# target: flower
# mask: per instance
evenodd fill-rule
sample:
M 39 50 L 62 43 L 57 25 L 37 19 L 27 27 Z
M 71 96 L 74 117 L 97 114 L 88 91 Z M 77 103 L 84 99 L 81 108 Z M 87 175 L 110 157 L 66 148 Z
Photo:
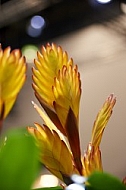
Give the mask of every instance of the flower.
M 11 109 L 14 104 L 18 94 L 22 87 L 25 81 L 26 75 L 26 66 L 25 59 L 21 54 L 20 50 L 16 49 L 11 52 L 10 53 L 11 49 L 12 48 L 8 47 L 4 50 L 0 47 L 0 121 L 1 121 L 6 118 Z
M 35 126 L 36 128 L 30 127 L 29 126 L 28 131 L 33 134 L 37 141 L 39 145 L 40 151 L 40 160 L 46 167 L 51 172 L 61 180 L 64 181 L 64 178 L 69 176 L 73 173 L 75 172 L 75 171 L 72 159 L 72 155 L 64 140 L 60 138 L 60 136 L 55 130 L 51 130 L 48 126 L 44 125 L 42 126 L 36 123 Z M 64 163 L 65 160 L 65 165 Z
M 33 87 L 37 98 L 43 108 L 43 110 L 39 107 L 33 102 L 34 107 L 40 115 L 44 122 L 43 126 L 35 122 L 35 127 L 28 127 L 28 131 L 34 136 L 38 145 L 40 149 L 40 161 L 55 175 L 60 179 L 66 183 L 67 177 L 73 174 L 79 174 L 85 176 L 90 175 L 93 171 L 98 170 L 102 171 L 101 153 L 99 148 L 103 132 L 110 117 L 112 113 L 112 110 L 115 104 L 116 100 L 113 94 L 108 97 L 100 111 L 97 116 L 93 127 L 91 140 L 84 155 L 81 155 L 79 132 L 79 109 L 81 93 L 81 84 L 80 75 L 77 66 L 74 64 L 72 59 L 68 59 L 67 53 L 63 51 L 61 47 L 54 44 L 47 44 L 46 48 L 43 46 L 40 52 L 37 53 L 37 60 L 35 60 L 35 68 L 33 68 Z
M 45 110 L 48 115 L 55 124 L 60 131 L 66 136 L 66 132 L 65 125 L 70 106 L 73 111 L 76 118 L 78 119 L 79 113 L 79 106 L 81 91 L 80 76 L 78 71 L 77 66 L 73 66 L 73 60 L 71 59 L 68 60 L 68 56 L 66 52 L 63 52 L 61 47 L 59 45 L 58 48 L 55 44 L 49 45 L 51 44 L 47 44 L 46 48 L 43 46 L 41 50 L 42 54 L 39 51 L 37 54 L 38 60 L 35 60 L 35 64 L 36 68 L 37 69 L 33 68 L 33 87 L 35 91 L 35 94 L 39 101 L 42 106 Z
M 112 93 L 106 100 L 102 107 L 102 108 L 99 112 L 94 123 L 94 125 L 92 131 L 91 141 L 88 146 L 87 149 L 87 151 L 85 152 L 83 160 L 84 164 L 84 173 L 86 176 L 90 175 L 93 171 L 98 170 L 102 171 L 102 170 L 101 152 L 99 148 L 101 140 L 103 133 L 108 121 L 111 116 L 112 112 L 112 110 L 116 102 L 116 99 Z

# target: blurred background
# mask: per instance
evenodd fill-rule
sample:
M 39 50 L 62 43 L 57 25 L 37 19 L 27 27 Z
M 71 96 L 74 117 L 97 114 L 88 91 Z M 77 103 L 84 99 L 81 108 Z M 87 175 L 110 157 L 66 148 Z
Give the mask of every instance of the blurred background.
M 32 75 L 31 68 L 34 66 L 33 61 L 36 56 L 36 50 L 40 50 L 42 45 L 54 42 L 68 52 L 69 56 L 74 59 L 74 63 L 78 64 L 82 82 L 82 92 L 80 114 L 80 130 L 82 154 L 83 154 L 91 138 L 91 132 L 94 121 L 98 112 L 108 95 L 112 93 L 117 97 L 117 102 L 112 116 L 105 130 L 101 145 L 102 155 L 104 170 L 113 174 L 121 179 L 126 175 L 126 93 L 126 1 L 112 0 L 40 0 L 0 0 L 0 41 L 3 48 L 9 46 L 13 49 L 20 48 L 26 57 L 28 66 L 27 80 L 19 95 L 16 103 L 4 124 L 4 129 L 20 126 L 33 126 L 34 122 L 38 122 L 43 123 L 31 104 L 31 100 L 37 101 L 34 97 L 34 93 L 31 86 L 32 82 Z

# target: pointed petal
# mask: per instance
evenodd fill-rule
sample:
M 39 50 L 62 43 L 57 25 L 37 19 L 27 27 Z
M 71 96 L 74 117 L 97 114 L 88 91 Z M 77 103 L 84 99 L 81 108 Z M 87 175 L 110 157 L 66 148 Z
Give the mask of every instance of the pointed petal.
M 66 134 L 65 130 L 61 124 L 61 123 L 57 115 L 54 110 L 50 108 L 47 104 L 45 104 L 39 95 L 40 94 L 36 94 L 35 92 L 35 94 L 38 100 L 39 98 L 40 102 L 40 103 L 43 108 L 49 117 L 50 119 L 54 124 L 57 128 L 58 129 L 62 132 L 60 133 L 64 133 L 62 134 L 66 136 Z
M 107 124 L 110 117 L 111 117 L 112 111 L 113 108 L 116 102 L 116 98 L 115 98 L 112 93 L 107 99 L 103 105 L 102 109 L 100 111 L 97 116 L 93 127 L 92 134 L 91 142 L 94 147 L 97 148 L 100 144 L 103 132 Z
M 83 166 L 84 170 L 83 168 L 83 174 L 84 176 L 88 176 L 95 171 L 101 171 L 103 170 L 102 165 L 101 155 L 101 151 L 99 149 L 99 147 L 98 147 L 95 149 L 93 145 L 90 143 L 89 144 L 87 148 L 87 150 L 84 155 L 83 164 L 84 168 Z
M 57 114 L 59 118 L 62 125 L 63 126 L 65 126 L 66 120 L 69 110 L 70 106 L 73 111 L 75 116 L 77 119 L 78 121 L 79 113 L 79 107 L 81 92 L 81 87 L 80 76 L 77 69 L 77 66 L 72 67 L 71 65 L 67 66 L 63 66 L 63 67 L 59 72 L 59 74 L 57 78 L 55 78 L 55 82 L 54 84 L 53 91 L 55 98 L 55 103 L 54 107 Z
M 10 47 L 8 47 L 3 51 L 4 50 L 0 49 L 0 113 L 2 109 L 2 105 L 4 102 L 4 111 L 3 118 L 5 118 L 8 114 L 12 107 L 16 99 L 18 94 L 22 87 L 25 81 L 26 75 L 26 67 L 25 58 L 21 56 L 21 54 L 20 50 L 12 50 L 14 51 L 10 52 Z M 1 116 L 1 112 L 0 114 Z
M 62 140 L 66 141 L 63 134 L 62 134 L 50 119 L 46 113 L 41 109 L 40 108 L 39 106 L 32 101 L 32 103 L 34 106 L 34 107 L 39 114 L 40 116 L 48 127 L 49 127 L 50 130 L 52 130 L 56 131 Z
M 34 107 L 44 121 L 46 125 L 50 127 L 51 130 L 57 130 L 57 129 L 53 123 L 52 123 L 50 119 L 45 112 L 41 109 L 40 108 L 39 106 L 32 101 L 32 103 L 34 106 Z
M 45 103 L 49 104 L 49 106 L 53 107 L 54 96 L 52 91 L 52 87 L 54 84 L 54 79 L 58 74 L 59 70 L 61 69 L 63 65 L 67 65 L 68 63 L 68 57 L 66 52 L 63 52 L 61 47 L 59 45 L 58 47 L 54 44 L 51 45 L 49 44 L 48 43 L 46 47 L 42 46 L 41 52 L 43 53 L 38 52 L 37 57 L 39 59 L 35 60 L 35 64 L 36 68 L 33 68 L 33 86 L 35 91 L 41 98 Z
M 93 127 L 92 134 L 91 143 L 88 144 L 87 150 L 84 155 L 83 164 L 84 168 L 83 173 L 84 175 L 89 176 L 92 172 L 97 171 L 101 171 L 103 170 L 102 165 L 101 156 L 101 152 L 99 148 L 99 147 L 101 140 L 103 132 L 112 113 L 112 110 L 116 102 L 116 98 L 115 98 L 112 93 L 107 99 L 103 105 L 102 109 L 99 112 L 97 116 Z
M 73 112 L 71 108 L 70 107 L 66 123 L 66 130 L 68 139 L 71 149 L 72 152 L 75 165 L 81 175 L 82 175 L 82 170 L 81 155 L 80 145 L 79 136 L 77 124 L 77 121 Z
M 63 181 L 63 177 L 62 176 L 63 174 L 66 175 L 70 176 L 72 174 L 73 170 L 72 156 L 64 141 L 61 140 L 59 136 L 55 131 L 51 131 L 47 126 L 43 126 L 43 127 L 38 124 L 35 124 L 36 128 L 37 129 L 29 127 L 28 126 L 28 131 L 33 135 L 34 135 L 37 141 L 38 145 L 40 149 L 40 159 L 43 164 L 55 175 L 60 179 Z M 65 160 L 65 165 L 64 163 Z

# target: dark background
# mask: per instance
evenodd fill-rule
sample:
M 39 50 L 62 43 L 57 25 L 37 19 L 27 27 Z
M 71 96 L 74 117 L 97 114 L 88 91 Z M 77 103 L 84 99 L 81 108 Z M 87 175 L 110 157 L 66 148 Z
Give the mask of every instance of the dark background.
M 0 40 L 3 48 L 11 44 L 12 49 L 15 48 L 20 48 L 26 44 L 32 43 L 33 44 L 37 44 L 48 41 L 52 38 L 65 34 L 78 29 L 82 27 L 85 27 L 94 23 L 100 23 L 105 24 L 106 21 L 110 21 L 114 19 L 121 14 L 124 14 L 121 12 L 120 5 L 121 1 L 117 0 L 112 1 L 107 4 L 101 4 L 93 0 L 38 0 L 28 1 L 18 0 L 20 1 L 12 0 L 1 0 L 0 19 Z M 37 15 L 41 16 L 46 20 L 46 24 L 40 36 L 35 38 L 29 36 L 26 31 L 27 26 L 32 16 Z

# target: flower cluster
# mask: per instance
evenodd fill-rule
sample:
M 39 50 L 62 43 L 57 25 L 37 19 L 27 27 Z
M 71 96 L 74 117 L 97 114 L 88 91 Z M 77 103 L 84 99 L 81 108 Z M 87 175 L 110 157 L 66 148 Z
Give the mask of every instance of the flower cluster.
M 126 190 L 126 176 L 122 182 L 117 178 L 108 174 L 103 171 L 100 146 L 101 141 L 104 130 L 112 114 L 113 108 L 116 102 L 116 99 L 113 94 L 110 94 L 97 114 L 92 130 L 91 138 L 83 156 L 81 153 L 79 131 L 79 116 L 81 93 L 82 93 L 80 76 L 77 65 L 75 65 L 73 60 L 69 58 L 67 52 L 64 52 L 63 49 L 55 44 L 47 44 L 46 46 L 42 46 L 41 51 L 37 53 L 37 58 L 34 62 L 35 66 L 32 70 L 33 86 L 35 95 L 41 105 L 41 109 L 36 103 L 32 102 L 34 107 L 42 119 L 42 123 L 35 123 L 33 128 L 29 126 L 23 130 L 18 128 L 4 134 L 7 138 L 1 138 L 0 143 L 0 189 L 7 189 L 11 190 L 22 189 L 33 189 L 33 184 L 39 171 L 38 162 L 38 153 L 40 162 L 51 172 L 67 185 L 58 186 L 54 189 L 60 190 L 64 189 L 80 189 L 92 190 L 101 189 L 99 190 L 111 189 Z M 5 120 L 12 108 L 20 91 L 24 84 L 26 79 L 26 61 L 24 56 L 22 56 L 20 50 L 16 49 L 12 51 L 10 47 L 4 48 L 4 51 L 0 45 L 0 133 L 3 126 L 3 121 Z
M 46 167 L 51 172 L 61 180 L 67 183 L 67 178 L 73 174 L 77 174 L 85 176 L 89 176 L 92 172 L 97 171 L 103 171 L 102 165 L 100 148 L 99 148 L 103 132 L 112 113 L 113 108 L 116 102 L 116 98 L 111 94 L 105 101 L 95 120 L 92 131 L 91 139 L 86 151 L 83 156 L 81 154 L 79 132 L 79 109 L 81 94 L 81 81 L 80 76 L 77 65 L 74 64 L 73 60 L 68 58 L 67 52 L 64 52 L 61 47 L 54 44 L 47 44 L 46 46 L 42 46 L 41 51 L 37 53 L 37 58 L 34 62 L 35 66 L 32 71 L 33 73 L 33 87 L 36 97 L 40 103 L 43 109 L 33 102 L 34 107 L 40 115 L 44 122 L 42 125 L 35 123 L 35 127 L 28 127 L 28 131 L 35 137 L 37 144 L 40 149 L 40 160 Z

